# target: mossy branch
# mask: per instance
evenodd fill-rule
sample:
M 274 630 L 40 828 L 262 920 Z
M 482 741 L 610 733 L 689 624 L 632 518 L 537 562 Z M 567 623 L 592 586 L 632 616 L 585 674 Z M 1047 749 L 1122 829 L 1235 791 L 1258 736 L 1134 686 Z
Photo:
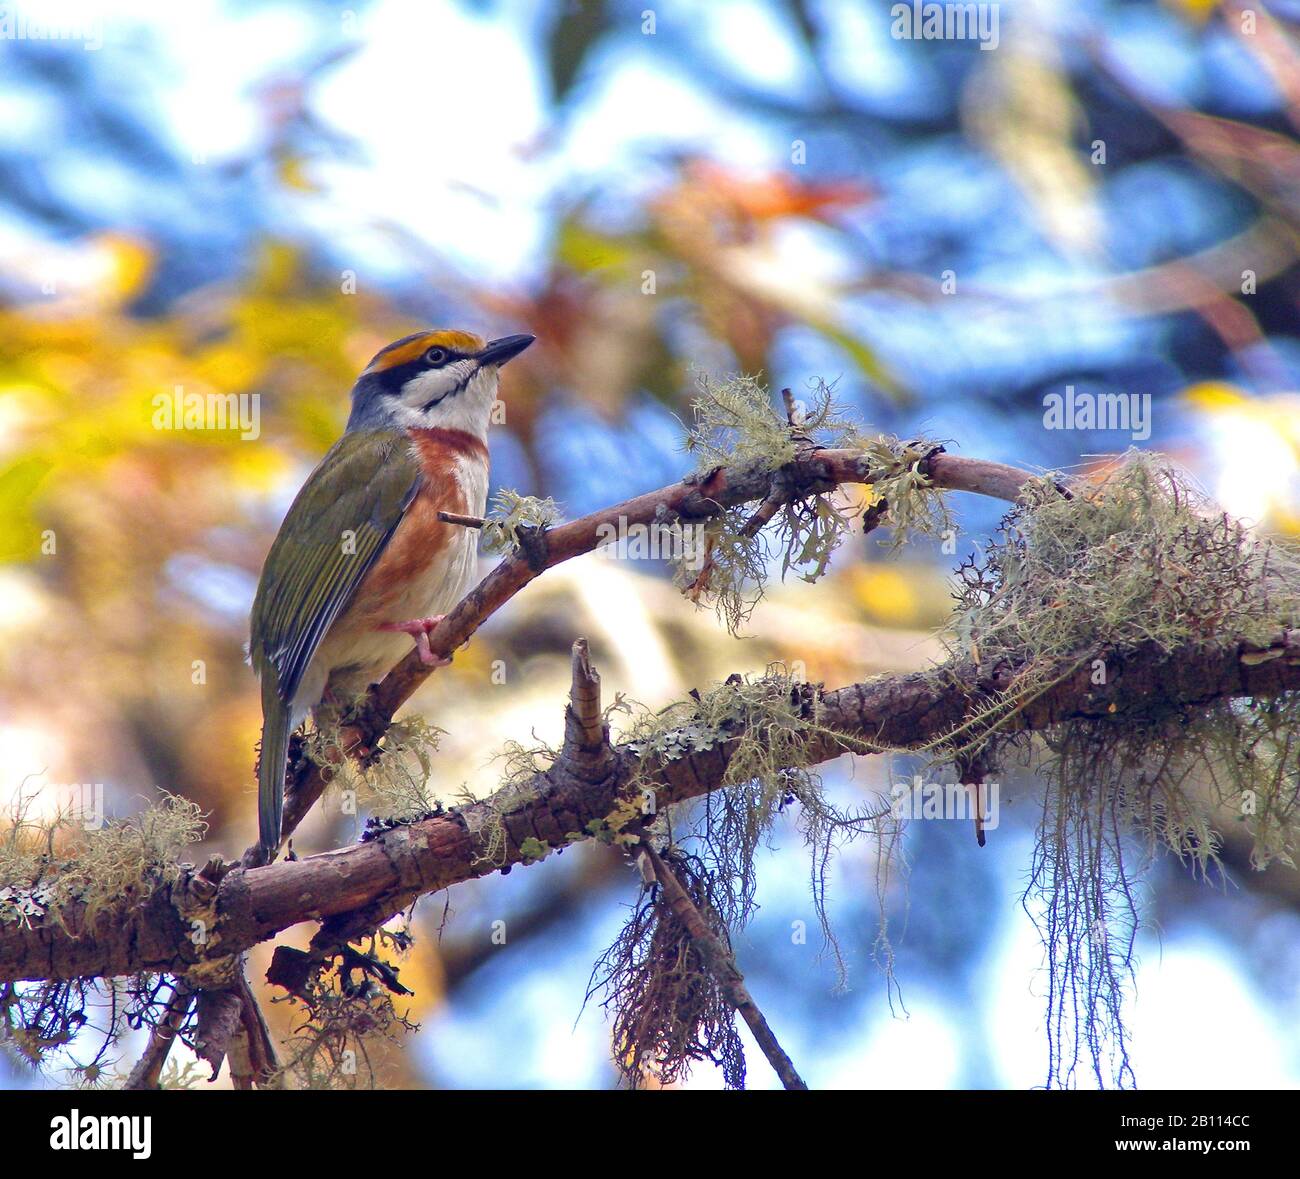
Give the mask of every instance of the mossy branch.
M 155 970 L 184 975 L 216 956 L 237 954 L 303 920 L 341 919 L 362 913 L 372 929 L 421 896 L 529 859 L 523 850 L 531 840 L 557 850 L 594 835 L 611 814 L 642 812 L 644 789 L 652 789 L 660 807 L 720 790 L 729 782 L 728 765 L 745 734 L 739 733 L 705 749 L 689 749 L 645 761 L 640 750 L 614 744 L 610 773 L 597 783 L 576 775 L 563 753 L 515 792 L 517 804 L 501 815 L 489 799 L 388 830 L 354 847 L 224 875 L 210 906 L 212 937 L 196 946 L 175 902 L 191 887 L 188 869 L 175 884 L 159 886 L 141 896 L 88 908 L 75 900 L 62 909 L 60 920 L 0 925 L 0 980 L 86 978 Z M 1073 721 L 1149 715 L 1151 707 L 1198 706 L 1227 699 L 1265 699 L 1300 690 L 1300 632 L 1288 632 L 1267 646 L 1239 644 L 1220 648 L 1137 649 L 1112 659 L 1116 672 L 1104 686 L 1093 683 L 1086 661 L 1016 713 L 1006 730 L 1032 733 Z M 810 764 L 868 744 L 895 749 L 929 747 L 1013 687 L 1020 668 L 1007 664 L 993 670 L 966 662 L 937 671 L 885 677 L 832 690 L 813 688 L 820 730 L 802 750 Z M 483 859 L 492 828 L 505 832 L 499 860 L 493 864 Z
M 488 617 L 546 569 L 600 546 L 612 526 L 706 523 L 708 557 L 688 586 L 694 599 L 711 599 L 734 630 L 760 594 L 770 558 L 814 581 L 856 517 L 868 531 L 887 518 L 897 543 L 948 524 L 941 489 L 963 488 L 1015 502 L 1001 541 L 964 569 L 948 665 L 829 692 L 779 676 L 730 680 L 639 724 L 622 744 L 612 744 L 599 705 L 599 682 L 584 644 L 576 645 L 563 748 L 517 752 L 505 787 L 483 802 L 431 813 L 423 791 L 435 734 L 392 726 L 392 714 L 430 671 L 414 654 L 311 741 L 290 776 L 287 830 L 300 820 L 328 780 L 356 760 L 395 815 L 358 846 L 323 857 L 215 876 L 176 867 L 151 828 L 118 830 L 50 874 L 22 868 L 46 860 L 12 841 L 0 852 L 24 870 L 0 894 L 0 976 L 63 981 L 161 970 L 198 989 L 218 1060 L 242 1037 L 245 1080 L 274 1072 L 233 964 L 247 948 L 306 918 L 322 922 L 313 948 L 343 948 L 426 894 L 516 863 L 529 864 L 584 838 L 636 843 L 645 813 L 704 795 L 724 800 L 697 880 L 724 925 L 745 920 L 752 905 L 754 851 L 783 806 L 798 802 L 814 852 L 813 889 L 820 915 L 825 859 L 837 831 L 871 829 L 881 815 L 841 816 L 824 805 L 813 766 L 841 753 L 926 752 L 964 768 L 971 783 L 982 783 L 1004 745 L 1024 733 L 1040 733 L 1048 750 L 1048 806 L 1032 880 L 1049 901 L 1044 938 L 1056 964 L 1049 1021 L 1057 1038 L 1065 1015 L 1058 984 L 1087 1001 L 1073 1017 L 1097 1064 L 1103 1037 L 1118 1035 L 1121 1078 L 1127 1069 L 1118 1009 L 1135 924 L 1120 839 L 1133 831 L 1204 867 L 1216 855 L 1213 806 L 1240 803 L 1260 863 L 1291 856 L 1297 837 L 1296 730 L 1300 723 L 1300 581 L 1294 556 L 1272 550 L 1198 498 L 1179 474 L 1139 456 L 1094 487 L 1070 488 L 998 465 L 953 458 L 934 445 L 862 438 L 840 419 L 824 389 L 809 415 L 787 395 L 782 415 L 744 378 L 702 389 L 692 441 L 702 468 L 683 482 L 567 524 L 556 524 L 553 504 L 503 493 L 488 520 L 451 520 L 483 531 L 508 555 L 434 633 L 433 654 L 449 656 Z M 856 511 L 832 496 L 845 483 L 871 483 L 873 502 Z M 173 809 L 161 832 L 184 843 L 196 819 Z M 1084 948 L 1079 922 L 1130 933 Z M 1193 769 L 1217 785 L 1209 804 L 1183 787 Z M 212 932 L 196 944 L 186 931 L 198 911 Z M 1051 1077 L 1075 1061 L 1054 1042 Z M 745 996 L 728 990 L 727 1003 L 744 1013 Z M 698 1054 L 689 1036 L 681 1062 Z M 697 942 L 705 961 L 718 948 Z

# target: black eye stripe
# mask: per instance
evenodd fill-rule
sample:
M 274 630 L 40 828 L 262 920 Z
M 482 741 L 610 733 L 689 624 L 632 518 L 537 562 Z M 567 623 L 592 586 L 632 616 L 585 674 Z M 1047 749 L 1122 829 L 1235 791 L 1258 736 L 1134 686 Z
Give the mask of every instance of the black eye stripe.
M 399 396 L 407 383 L 414 378 L 424 375 L 432 371 L 439 371 L 448 365 L 465 358 L 462 354 L 449 352 L 448 360 L 441 365 L 431 368 L 423 353 L 416 359 L 384 370 L 374 375 L 377 381 L 386 391 Z

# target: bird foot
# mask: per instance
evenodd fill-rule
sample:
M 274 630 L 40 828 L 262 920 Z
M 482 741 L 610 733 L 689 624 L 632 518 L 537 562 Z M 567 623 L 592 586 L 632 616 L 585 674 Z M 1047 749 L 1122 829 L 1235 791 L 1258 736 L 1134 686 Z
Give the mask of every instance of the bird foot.
M 435 656 L 431 650 L 429 636 L 444 619 L 446 615 L 438 615 L 426 618 L 381 624 L 378 629 L 385 631 L 405 633 L 413 637 L 421 661 L 425 666 L 438 667 L 451 664 L 451 658 Z

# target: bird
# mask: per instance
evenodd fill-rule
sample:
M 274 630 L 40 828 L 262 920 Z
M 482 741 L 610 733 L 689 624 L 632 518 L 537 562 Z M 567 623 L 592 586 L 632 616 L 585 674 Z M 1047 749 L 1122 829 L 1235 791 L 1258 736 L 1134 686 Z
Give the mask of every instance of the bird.
M 344 433 L 308 477 L 289 508 L 265 560 L 250 616 L 249 661 L 260 682 L 263 722 L 258 770 L 260 862 L 273 862 L 281 845 L 285 778 L 290 735 L 319 705 L 352 699 L 391 668 L 414 644 L 424 664 L 436 663 L 428 637 L 474 582 L 478 534 L 471 528 L 441 520 L 439 512 L 480 518 L 486 510 L 489 468 L 487 433 L 497 395 L 500 368 L 535 342 L 532 334 L 517 334 L 491 340 L 460 330 L 423 330 L 381 348 L 356 380 Z

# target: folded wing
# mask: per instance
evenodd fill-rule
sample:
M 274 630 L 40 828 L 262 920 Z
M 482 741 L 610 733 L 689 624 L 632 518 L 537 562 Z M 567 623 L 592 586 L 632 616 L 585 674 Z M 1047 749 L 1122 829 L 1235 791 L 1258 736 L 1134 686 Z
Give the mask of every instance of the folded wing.
M 254 668 L 263 679 L 273 675 L 279 697 L 289 705 L 317 648 L 393 535 L 419 489 L 422 474 L 403 433 L 385 430 L 349 432 L 336 443 L 305 483 L 290 508 L 268 556 L 252 610 L 250 655 Z

